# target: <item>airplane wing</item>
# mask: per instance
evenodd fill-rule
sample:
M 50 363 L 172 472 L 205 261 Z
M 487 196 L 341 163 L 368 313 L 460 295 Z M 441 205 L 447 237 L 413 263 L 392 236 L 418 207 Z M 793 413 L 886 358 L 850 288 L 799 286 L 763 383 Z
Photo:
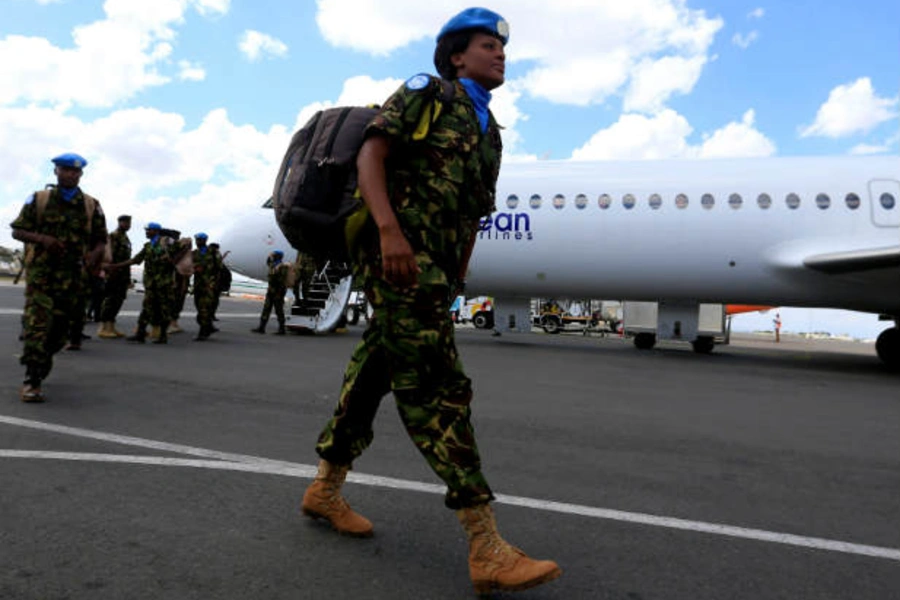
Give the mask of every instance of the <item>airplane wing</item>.
M 896 267 L 900 266 L 900 246 L 892 246 L 892 247 L 819 254 L 804 259 L 803 264 L 808 268 L 829 274 L 843 274 L 878 269 Z

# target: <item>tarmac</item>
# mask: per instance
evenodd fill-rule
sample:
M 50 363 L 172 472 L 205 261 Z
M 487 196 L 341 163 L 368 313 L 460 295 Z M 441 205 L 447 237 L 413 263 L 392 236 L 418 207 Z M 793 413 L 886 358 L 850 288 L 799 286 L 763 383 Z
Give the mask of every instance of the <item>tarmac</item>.
M 643 353 L 621 338 L 539 333 L 493 337 L 487 332 L 461 327 L 456 338 L 466 370 L 474 382 L 473 418 L 486 474 L 497 495 L 495 507 L 503 536 L 536 558 L 554 558 L 563 569 L 563 577 L 540 588 L 494 598 L 622 600 L 898 599 L 900 589 L 900 376 L 883 370 L 871 345 L 847 342 L 739 335 L 710 355 L 695 355 L 687 344 L 665 343 Z M 376 420 L 374 444 L 356 463 L 344 492 L 354 508 L 374 521 L 377 535 L 370 539 L 345 538 L 299 513 L 300 498 L 314 471 L 316 437 L 334 409 L 344 367 L 364 328 L 326 336 L 252 334 L 261 306 L 258 300 L 222 298 L 218 334 L 205 343 L 191 341 L 197 329 L 189 297 L 180 332 L 166 346 L 92 338 L 77 352 L 61 352 L 44 387 L 49 402 L 24 405 L 17 395 L 24 371 L 18 363 L 22 286 L 0 285 L 0 371 L 6 384 L 0 398 L 0 596 L 3 600 L 158 599 L 455 599 L 475 597 L 468 579 L 465 538 L 452 512 L 443 507 L 443 488 L 410 442 L 388 397 Z M 142 296 L 132 294 L 119 327 L 132 330 Z

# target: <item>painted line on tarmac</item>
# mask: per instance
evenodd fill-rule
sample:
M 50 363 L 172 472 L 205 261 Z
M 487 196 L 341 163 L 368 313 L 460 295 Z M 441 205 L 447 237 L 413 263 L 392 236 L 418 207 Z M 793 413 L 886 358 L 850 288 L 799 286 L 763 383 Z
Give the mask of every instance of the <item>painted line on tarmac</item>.
M 252 313 L 233 313 L 223 312 L 217 313 L 218 319 L 239 318 L 259 318 L 260 314 L 259 311 Z M 23 314 L 23 309 L 18 309 L 0 308 L 0 316 L 5 316 L 10 315 L 14 316 Z M 141 311 L 127 310 L 118 312 L 118 316 L 131 317 L 138 317 Z M 180 313 L 180 317 L 195 317 L 197 313 L 190 311 L 184 311 Z
M 317 471 L 315 466 L 242 454 L 230 453 L 130 436 L 126 436 L 0 415 L 0 423 L 56 433 L 161 451 L 201 457 L 209 460 L 186 459 L 160 456 L 143 456 L 114 454 L 11 450 L 0 450 L 0 458 L 40 459 L 170 466 L 245 472 L 312 479 Z M 842 541 L 683 519 L 498 494 L 495 502 L 507 505 L 572 515 L 745 539 L 891 560 L 900 562 L 900 549 L 851 543 Z M 445 488 L 439 485 L 350 472 L 346 480 L 361 485 L 444 495 Z

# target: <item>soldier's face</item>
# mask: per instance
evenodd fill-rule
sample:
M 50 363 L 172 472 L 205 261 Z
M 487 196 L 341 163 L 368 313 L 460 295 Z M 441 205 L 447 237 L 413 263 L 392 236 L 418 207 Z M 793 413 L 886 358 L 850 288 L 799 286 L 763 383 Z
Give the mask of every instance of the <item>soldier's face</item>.
M 457 77 L 472 79 L 488 90 L 495 89 L 504 83 L 505 75 L 505 54 L 502 42 L 498 39 L 486 33 L 476 32 L 472 36 L 469 44 L 465 51 L 451 56 L 451 62 L 457 70 Z
M 55 172 L 57 176 L 59 186 L 65 188 L 72 188 L 78 186 L 82 173 L 82 169 L 71 167 L 56 167 Z

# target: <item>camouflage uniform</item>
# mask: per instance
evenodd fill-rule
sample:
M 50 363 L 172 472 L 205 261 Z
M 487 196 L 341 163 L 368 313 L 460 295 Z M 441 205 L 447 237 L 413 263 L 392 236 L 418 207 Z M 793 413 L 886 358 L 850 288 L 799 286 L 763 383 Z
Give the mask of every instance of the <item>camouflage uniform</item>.
M 43 380 L 51 371 L 54 354 L 64 346 L 73 322 L 84 318 L 82 302 L 85 281 L 83 261 L 86 253 L 107 238 L 105 215 L 97 201 L 89 227 L 83 194 L 79 190 L 70 202 L 62 201 L 56 188 L 51 188 L 50 198 L 39 220 L 34 196 L 25 204 L 11 228 L 55 237 L 65 245 L 65 251 L 57 255 L 47 252 L 43 245 L 35 244 L 33 261 L 27 266 L 24 317 L 24 349 L 20 362 L 27 367 L 27 379 L 36 382 Z
M 175 261 L 181 247 L 166 237 L 158 236 L 153 240 L 146 242 L 141 250 L 132 260 L 134 264 L 140 264 L 145 262 L 143 278 L 144 288 L 144 298 L 138 322 L 138 335 L 145 331 L 148 324 L 160 327 L 160 341 L 166 340 L 166 331 L 171 320 L 171 312 L 175 302 Z
M 280 330 L 285 327 L 284 299 L 287 289 L 288 265 L 282 262 L 274 263 L 270 261 L 268 273 L 268 286 L 263 309 L 260 319 L 260 324 L 262 328 L 270 317 L 271 312 L 274 307 Z
M 464 374 L 454 340 L 454 330 L 450 315 L 451 290 L 455 288 L 467 244 L 476 233 L 480 219 L 492 211 L 502 148 L 498 126 L 491 115 L 487 131 L 482 133 L 470 99 L 458 82 L 455 97 L 421 142 L 410 140 L 425 106 L 440 95 L 440 80 L 433 78 L 425 89 L 415 91 L 403 86 L 388 100 L 366 132 L 392 138 L 388 190 L 399 224 L 413 248 L 420 270 L 413 290 L 400 290 L 384 280 L 377 231 L 371 226 L 358 245 L 355 266 L 374 313 L 345 373 L 339 405 L 320 436 L 316 450 L 324 460 L 337 464 L 349 464 L 369 446 L 373 438 L 372 424 L 382 396 L 393 390 L 401 417 L 409 434 L 434 471 L 448 486 L 444 504 L 453 509 L 477 505 L 494 498 L 481 470 L 479 454 L 470 420 L 471 380 Z
M 295 303 L 299 303 L 301 296 L 304 301 L 308 300 L 312 281 L 317 271 L 317 266 L 315 260 L 309 255 L 298 252 L 294 267 L 296 275 L 296 280 L 293 288 L 293 292 L 295 299 Z
M 194 303 L 197 311 L 197 321 L 200 327 L 200 336 L 208 336 L 213 330 L 213 320 L 216 298 L 218 294 L 218 279 L 221 268 L 221 256 L 207 246 L 192 250 L 192 259 L 194 267 L 193 286 Z
M 114 322 L 127 296 L 127 292 L 130 286 L 130 268 L 124 268 L 108 272 L 105 287 L 105 295 L 101 310 L 101 322 Z M 109 240 L 112 263 L 122 263 L 131 260 L 132 247 L 130 240 L 126 232 L 117 230 L 109 235 Z

